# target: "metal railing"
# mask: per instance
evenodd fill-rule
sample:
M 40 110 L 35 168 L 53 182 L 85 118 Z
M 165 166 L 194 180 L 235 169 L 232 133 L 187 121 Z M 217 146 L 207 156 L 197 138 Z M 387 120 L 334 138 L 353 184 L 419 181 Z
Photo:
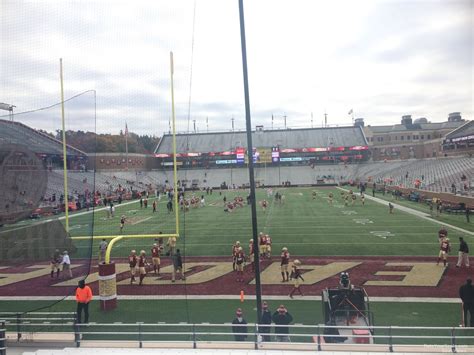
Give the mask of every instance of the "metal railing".
M 4 320 L 0 320 L 0 355 L 6 355 L 6 348 L 7 350 L 6 343 L 6 331 L 5 322 Z
M 55 335 L 58 341 L 67 341 L 79 347 L 85 342 L 89 344 L 94 341 L 127 342 L 140 348 L 147 346 L 165 346 L 171 342 L 178 343 L 184 347 L 198 348 L 210 343 L 220 344 L 224 347 L 234 344 L 256 349 L 273 347 L 278 343 L 285 343 L 291 347 L 304 346 L 308 349 L 319 351 L 336 346 L 343 348 L 385 351 L 393 352 L 402 351 L 408 347 L 419 347 L 449 350 L 453 352 L 469 350 L 474 354 L 474 328 L 448 327 L 410 327 L 388 326 L 347 326 L 303 325 L 297 324 L 285 326 L 249 324 L 243 325 L 203 323 L 199 324 L 179 323 L 101 323 L 77 324 L 74 319 L 74 313 L 61 313 L 29 314 L 19 317 L 15 313 L 9 314 L 1 313 L 5 320 L 0 323 L 0 338 L 8 338 L 1 335 L 1 329 L 5 329 L 8 333 L 15 335 L 18 342 L 22 342 L 22 334 L 28 334 L 32 337 L 30 341 L 43 334 L 48 334 L 51 342 Z M 5 347 L 0 341 L 0 355 L 5 354 L 1 349 Z

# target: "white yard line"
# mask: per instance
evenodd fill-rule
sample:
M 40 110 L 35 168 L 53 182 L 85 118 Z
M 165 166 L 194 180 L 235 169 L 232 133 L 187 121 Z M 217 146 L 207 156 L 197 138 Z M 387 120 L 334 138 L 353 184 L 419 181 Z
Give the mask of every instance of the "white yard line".
M 120 300 L 215 300 L 216 296 L 220 300 L 240 300 L 240 295 L 118 295 L 117 299 Z M 370 297 L 370 302 L 423 303 L 450 303 L 459 304 L 461 303 L 459 298 L 445 298 L 423 297 Z M 60 300 L 75 301 L 75 296 L 67 296 L 66 298 L 59 296 L 0 296 L 0 301 L 55 301 Z M 321 296 L 297 296 L 292 300 L 299 301 L 321 301 Z M 264 296 L 262 297 L 266 300 L 281 300 L 290 301 L 291 299 L 287 296 Z M 253 295 L 246 295 L 245 300 L 255 300 L 257 296 Z
M 415 216 L 431 222 L 440 225 L 446 226 L 452 229 L 462 232 L 471 236 L 474 236 L 474 232 L 471 232 L 462 228 L 449 224 L 445 222 L 432 219 L 430 215 L 424 212 L 423 212 L 391 202 L 394 207 L 401 211 L 402 211 Z M 388 201 L 375 197 L 373 197 L 366 193 L 365 198 L 386 206 L 388 205 Z M 339 187 L 336 188 L 347 192 L 348 190 Z
M 146 218 L 145 218 L 132 223 L 130 223 L 130 225 L 134 225 L 144 222 L 153 218 L 153 216 L 151 216 Z

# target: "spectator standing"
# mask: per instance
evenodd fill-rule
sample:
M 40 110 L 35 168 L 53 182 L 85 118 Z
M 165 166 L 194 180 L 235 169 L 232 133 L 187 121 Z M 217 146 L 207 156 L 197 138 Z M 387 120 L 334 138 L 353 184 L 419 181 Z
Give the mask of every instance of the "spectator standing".
M 272 317 L 273 322 L 278 326 L 275 328 L 275 332 L 277 341 L 282 342 L 290 342 L 289 333 L 289 329 L 288 325 L 293 321 L 293 317 L 291 315 L 287 310 L 284 305 L 280 305 L 278 309 L 274 313 Z
M 469 207 L 466 206 L 465 209 L 465 214 L 467 223 L 470 223 L 470 211 Z
M 469 248 L 467 244 L 464 240 L 463 237 L 459 237 L 460 244 L 459 248 L 458 257 L 458 261 L 456 266 L 457 268 L 462 267 L 463 262 L 464 264 L 468 269 L 469 267 Z
M 71 267 L 71 263 L 70 258 L 67 251 L 64 251 L 63 254 L 62 260 L 61 264 L 63 265 L 62 271 L 64 275 L 65 272 L 68 272 L 69 278 L 73 278 Z
M 259 331 L 262 336 L 262 340 L 265 342 L 269 342 L 270 340 L 270 332 L 271 328 L 270 326 L 272 322 L 272 315 L 267 303 L 265 300 L 262 304 L 261 324 L 259 328 Z
M 472 279 L 466 279 L 466 284 L 462 285 L 459 290 L 459 295 L 462 301 L 463 309 L 463 314 L 464 326 L 467 327 L 468 325 L 468 321 L 467 316 L 469 312 L 470 318 L 469 326 L 474 328 L 474 288 L 472 285 Z
M 92 296 L 92 291 L 90 287 L 86 285 L 84 280 L 80 280 L 77 287 L 76 292 L 76 296 L 75 294 L 77 305 L 77 317 L 76 319 L 78 324 L 82 324 L 82 311 L 84 311 L 84 317 L 85 315 L 84 323 L 88 323 L 89 319 L 89 303 L 92 299 L 93 295 Z
M 240 307 L 236 311 L 236 316 L 232 322 L 232 331 L 234 334 L 235 341 L 245 341 L 247 337 L 247 333 L 248 331 L 247 326 L 247 322 L 243 317 L 243 313 Z
M 99 258 L 98 262 L 101 263 L 101 262 L 105 262 L 105 258 L 106 252 L 108 245 L 108 244 L 106 241 L 106 239 L 102 239 L 102 240 L 99 245 Z

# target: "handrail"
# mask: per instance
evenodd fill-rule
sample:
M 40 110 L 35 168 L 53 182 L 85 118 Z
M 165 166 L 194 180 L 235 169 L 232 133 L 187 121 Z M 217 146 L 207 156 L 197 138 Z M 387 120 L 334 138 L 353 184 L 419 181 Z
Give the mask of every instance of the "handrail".
M 0 331 L 6 327 L 7 331 L 19 331 L 18 340 L 21 341 L 20 324 L 22 332 L 30 334 L 46 334 L 73 335 L 77 347 L 81 347 L 81 342 L 88 339 L 95 340 L 120 341 L 125 340 L 137 342 L 137 347 L 142 348 L 144 343 L 154 342 L 161 343 L 176 341 L 179 337 L 179 342 L 192 344 L 195 349 L 200 342 L 231 343 L 228 339 L 240 335 L 246 335 L 245 344 L 254 344 L 257 349 L 263 341 L 262 336 L 291 337 L 291 344 L 309 344 L 314 343 L 314 349 L 322 350 L 326 345 L 324 340 L 331 344 L 328 339 L 351 339 L 350 343 L 336 343 L 341 346 L 368 346 L 387 347 L 388 351 L 393 352 L 395 347 L 403 347 L 409 345 L 423 345 L 430 344 L 450 348 L 454 352 L 461 347 L 469 347 L 474 337 L 474 331 L 471 336 L 464 333 L 466 328 L 460 327 L 380 326 L 360 326 L 356 325 L 332 326 L 322 324 L 316 325 L 266 325 L 251 323 L 244 325 L 226 323 L 222 324 L 202 323 L 99 323 L 79 324 L 72 322 L 61 322 L 43 323 L 44 319 L 52 320 L 57 318 L 25 318 L 33 321 L 23 324 L 24 319 L 19 323 L 9 323 L 4 320 L 0 321 Z M 343 334 L 324 334 L 326 329 L 353 330 L 369 330 L 368 334 L 364 335 L 347 332 Z M 260 332 L 262 326 L 271 328 L 274 332 L 270 333 Z M 290 334 L 278 332 L 282 327 L 290 329 Z M 379 332 L 372 334 L 370 330 L 385 330 L 388 332 Z M 244 332 L 233 332 L 239 328 L 246 328 Z M 422 331 L 426 334 L 414 334 L 414 331 Z M 0 355 L 2 350 L 0 335 Z M 123 329 L 128 327 L 133 329 Z

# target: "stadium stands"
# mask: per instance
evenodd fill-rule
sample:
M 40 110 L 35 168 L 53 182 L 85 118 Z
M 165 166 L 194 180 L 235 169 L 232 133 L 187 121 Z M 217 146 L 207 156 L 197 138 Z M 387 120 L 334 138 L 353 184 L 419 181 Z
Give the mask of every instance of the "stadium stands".
M 342 146 L 359 146 L 368 145 L 360 127 L 347 127 L 321 128 L 307 129 L 253 131 L 252 138 L 254 147 L 270 147 L 277 146 L 289 148 L 328 147 L 329 145 Z M 196 152 L 204 153 L 207 152 L 220 152 L 232 149 L 238 146 L 247 146 L 246 132 L 227 132 L 196 134 L 180 134 L 176 135 L 177 153 Z M 173 151 L 172 146 L 172 135 L 164 135 L 162 139 L 155 150 L 155 153 L 170 153 Z
M 61 155 L 63 154 L 62 147 L 62 142 L 41 132 L 38 131 L 18 122 L 4 120 L 0 119 L 0 143 L 21 144 L 26 145 L 33 151 L 38 154 Z M 73 147 L 68 145 L 67 149 L 67 154 L 73 156 L 81 156 L 85 157 L 85 153 Z

